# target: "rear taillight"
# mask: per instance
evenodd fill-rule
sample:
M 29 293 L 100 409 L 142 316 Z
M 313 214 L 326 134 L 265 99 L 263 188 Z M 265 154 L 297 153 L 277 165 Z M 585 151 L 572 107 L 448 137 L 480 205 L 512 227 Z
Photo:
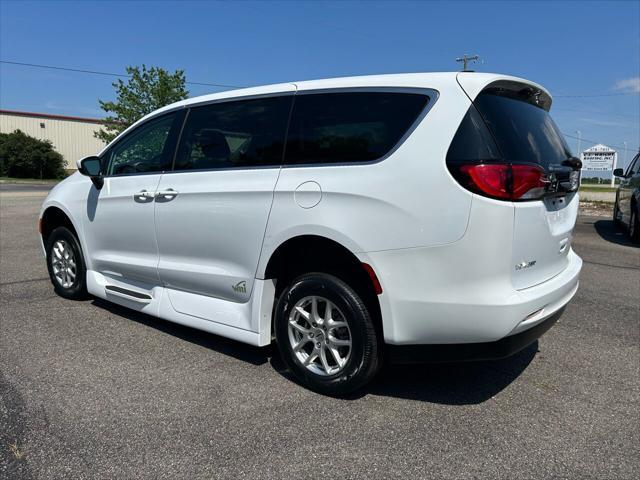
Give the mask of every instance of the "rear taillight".
M 503 200 L 518 201 L 539 199 L 544 195 L 546 186 L 550 182 L 546 179 L 544 170 L 540 167 L 531 165 L 518 165 L 494 163 L 486 164 L 473 164 L 451 165 L 452 172 L 459 182 L 466 188 L 481 195 Z

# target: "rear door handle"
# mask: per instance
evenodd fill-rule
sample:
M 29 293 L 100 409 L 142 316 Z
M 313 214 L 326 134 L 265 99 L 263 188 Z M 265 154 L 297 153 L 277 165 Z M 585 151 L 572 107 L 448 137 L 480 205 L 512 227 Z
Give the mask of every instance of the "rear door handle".
M 155 194 L 157 199 L 166 200 L 173 200 L 178 194 L 178 192 L 171 188 L 168 189 L 159 191 Z
M 144 189 L 139 192 L 134 194 L 133 196 L 135 201 L 145 201 L 150 200 L 154 198 L 154 193 Z

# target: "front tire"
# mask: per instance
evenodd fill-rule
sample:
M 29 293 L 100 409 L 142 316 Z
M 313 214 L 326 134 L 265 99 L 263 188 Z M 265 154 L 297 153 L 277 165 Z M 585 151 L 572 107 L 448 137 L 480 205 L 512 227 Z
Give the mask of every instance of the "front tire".
M 379 369 L 381 362 L 377 333 L 367 306 L 353 288 L 335 276 L 322 273 L 307 273 L 293 280 L 281 294 L 275 309 L 275 326 L 276 340 L 284 362 L 302 384 L 314 391 L 329 395 L 345 395 L 363 386 L 373 378 Z
M 65 227 L 58 227 L 52 231 L 46 241 L 46 252 L 48 272 L 52 283 L 57 294 L 65 298 L 78 300 L 87 298 L 88 295 L 86 287 L 86 268 L 79 242 L 73 233 Z

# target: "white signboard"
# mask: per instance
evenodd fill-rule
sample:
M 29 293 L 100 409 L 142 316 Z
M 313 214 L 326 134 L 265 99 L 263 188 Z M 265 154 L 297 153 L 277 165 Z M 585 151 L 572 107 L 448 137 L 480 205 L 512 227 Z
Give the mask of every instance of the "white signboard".
M 617 157 L 617 152 L 614 150 L 604 145 L 597 145 L 590 148 L 581 153 L 582 166 L 582 170 L 593 171 L 611 171 L 616 163 Z

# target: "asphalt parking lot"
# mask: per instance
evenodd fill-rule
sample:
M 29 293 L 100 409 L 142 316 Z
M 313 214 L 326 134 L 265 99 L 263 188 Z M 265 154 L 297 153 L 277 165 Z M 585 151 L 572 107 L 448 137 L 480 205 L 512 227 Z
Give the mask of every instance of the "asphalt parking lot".
M 36 217 L 43 198 L 2 189 L 0 205 L 0 478 L 108 478 L 112 479 L 283 478 L 638 478 L 640 467 L 640 249 L 631 246 L 606 217 L 580 217 L 573 246 L 585 260 L 580 289 L 559 323 L 537 343 L 510 359 L 483 363 L 387 367 L 374 384 L 350 399 L 332 399 L 312 393 L 292 382 L 278 357 L 269 348 L 258 349 L 149 317 L 97 300 L 75 302 L 56 297 L 49 282 L 36 235 Z

